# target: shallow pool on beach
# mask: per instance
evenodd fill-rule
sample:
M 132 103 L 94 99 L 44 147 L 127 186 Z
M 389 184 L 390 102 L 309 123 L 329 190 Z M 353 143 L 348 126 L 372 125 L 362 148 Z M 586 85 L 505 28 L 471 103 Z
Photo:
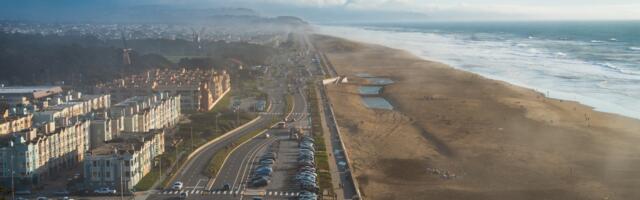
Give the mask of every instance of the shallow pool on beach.
M 381 97 L 362 97 L 362 99 L 365 105 L 369 108 L 380 109 L 393 110 L 393 106 L 385 99 Z
M 368 73 L 358 73 L 354 75 L 361 78 L 371 78 L 376 77 Z
M 364 95 L 376 95 L 380 94 L 382 87 L 380 86 L 360 86 L 359 89 L 359 94 Z
M 394 82 L 394 81 L 388 78 L 366 78 L 370 84 L 375 85 L 386 85 L 393 84 Z

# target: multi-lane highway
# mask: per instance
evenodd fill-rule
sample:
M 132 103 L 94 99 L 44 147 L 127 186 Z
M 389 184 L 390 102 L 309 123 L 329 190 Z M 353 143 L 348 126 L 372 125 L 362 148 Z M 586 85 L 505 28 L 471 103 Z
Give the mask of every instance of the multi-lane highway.
M 294 194 L 298 192 L 295 187 L 286 187 L 288 181 L 292 179 L 286 171 L 291 170 L 296 171 L 290 164 L 295 163 L 295 159 L 286 161 L 286 154 L 278 150 L 281 145 L 293 146 L 292 150 L 296 150 L 295 146 L 287 143 L 295 143 L 291 141 L 287 141 L 288 135 L 288 129 L 273 128 L 268 130 L 243 144 L 236 149 L 229 157 L 224 164 L 219 174 L 214 181 L 212 190 L 221 190 L 225 184 L 229 185 L 231 192 L 238 195 L 227 197 L 227 199 L 241 199 L 246 197 L 261 196 L 263 197 L 276 192 Z M 254 169 L 256 168 L 258 160 L 265 150 L 270 147 L 280 155 L 274 166 L 274 173 L 271 184 L 267 187 L 259 188 L 254 188 L 248 187 L 248 183 Z M 289 127 L 295 126 L 299 127 L 304 126 L 308 126 L 306 118 L 307 108 L 306 100 L 300 90 L 296 90 L 293 97 L 294 100 L 292 112 L 288 114 L 289 118 L 294 118 L 295 122 L 288 123 Z M 271 195 L 268 199 L 277 199 L 286 198 L 289 196 Z M 277 185 L 282 187 L 271 187 L 271 185 Z M 267 133 L 271 137 L 265 137 Z M 284 171 L 284 173 L 278 173 L 278 171 Z
M 245 135 L 255 131 L 269 127 L 272 123 L 274 114 L 283 112 L 284 108 L 284 99 L 285 89 L 277 86 L 281 83 L 275 81 L 269 85 L 263 85 L 270 99 L 271 105 L 269 111 L 260 115 L 257 119 L 241 127 L 227 133 L 219 137 L 216 141 L 207 144 L 181 167 L 175 176 L 171 179 L 170 183 L 178 181 L 183 182 L 185 190 L 203 190 L 210 189 L 213 182 L 213 178 L 210 178 L 210 175 L 206 173 L 208 165 L 213 156 L 217 151 L 227 147 L 230 144 Z M 147 199 L 159 199 L 168 198 L 160 193 L 150 195 Z

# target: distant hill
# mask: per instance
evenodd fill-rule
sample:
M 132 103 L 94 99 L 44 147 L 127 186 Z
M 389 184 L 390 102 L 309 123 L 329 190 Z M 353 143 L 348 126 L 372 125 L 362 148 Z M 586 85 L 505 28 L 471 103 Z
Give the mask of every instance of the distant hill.
M 135 62 L 130 66 L 124 66 L 122 60 L 122 49 L 102 45 L 100 41 L 86 37 L 74 39 L 70 37 L 12 34 L 0 33 L 0 70 L 0 83 L 15 85 L 48 84 L 63 81 L 67 84 L 90 84 L 95 82 L 113 79 L 123 72 L 136 72 L 156 67 L 169 67 L 173 64 L 159 54 L 141 54 L 134 51 L 130 58 Z
M 216 41 L 204 42 L 201 49 L 196 49 L 191 41 L 182 40 L 152 39 L 129 40 L 129 47 L 134 49 L 131 58 L 133 64 L 129 66 L 124 66 L 122 60 L 122 51 L 119 47 L 121 40 L 100 40 L 92 36 L 67 36 L 15 34 L 0 33 L 0 72 L 0 84 L 21 85 L 49 84 L 63 81 L 67 84 L 80 85 L 91 85 L 98 82 L 108 81 L 118 77 L 123 73 L 136 73 L 152 68 L 175 67 L 228 67 L 228 59 L 237 59 L 249 65 L 256 65 L 263 64 L 268 57 L 276 51 L 266 46 L 242 42 L 232 42 Z M 203 59 L 183 59 L 176 63 L 169 61 L 165 56 L 182 55 L 190 57 Z

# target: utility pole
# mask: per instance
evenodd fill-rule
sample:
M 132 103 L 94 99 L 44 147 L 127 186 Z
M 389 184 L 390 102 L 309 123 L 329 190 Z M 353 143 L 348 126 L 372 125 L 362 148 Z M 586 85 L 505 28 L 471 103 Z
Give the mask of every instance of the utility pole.
M 237 126 L 241 125 L 239 123 L 239 114 L 240 110 L 239 106 L 236 110 L 236 126 Z
M 15 173 L 14 164 L 14 159 L 15 149 L 13 141 L 10 141 L 11 153 L 11 179 L 12 195 L 12 199 L 15 200 L 15 190 L 14 177 Z
M 160 162 L 159 167 L 159 177 L 162 178 L 162 157 L 158 156 L 159 160 L 159 164 Z
M 215 134 L 218 134 L 218 118 L 220 114 L 221 113 L 216 113 L 215 116 Z
M 124 161 L 124 157 L 121 157 L 120 168 L 120 178 L 121 184 L 120 182 L 121 188 L 120 187 L 121 191 L 121 200 L 124 200 L 124 183 L 123 174 L 123 170 L 124 164 L 123 166 Z

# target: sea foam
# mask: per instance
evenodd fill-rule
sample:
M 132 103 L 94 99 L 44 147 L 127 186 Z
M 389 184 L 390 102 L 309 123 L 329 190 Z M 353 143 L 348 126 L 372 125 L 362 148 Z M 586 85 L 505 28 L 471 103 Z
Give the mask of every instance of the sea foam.
M 640 78 L 638 69 L 619 66 L 611 63 L 597 63 L 577 58 L 570 52 L 560 52 L 556 50 L 545 48 L 551 45 L 565 46 L 570 45 L 575 46 L 588 45 L 578 41 L 564 40 L 551 41 L 547 39 L 543 40 L 536 37 L 512 38 L 505 40 L 484 40 L 475 36 L 471 38 L 461 34 L 408 31 L 403 32 L 399 29 L 388 31 L 378 29 L 374 30 L 356 27 L 318 26 L 317 31 L 323 34 L 332 35 L 358 41 L 379 44 L 394 48 L 406 50 L 425 59 L 446 63 L 455 68 L 479 74 L 489 78 L 508 82 L 520 86 L 530 88 L 555 98 L 577 101 L 593 107 L 599 111 L 609 112 L 640 119 Z M 638 51 L 640 48 L 630 46 L 630 50 Z M 603 41 L 594 41 L 595 44 Z

